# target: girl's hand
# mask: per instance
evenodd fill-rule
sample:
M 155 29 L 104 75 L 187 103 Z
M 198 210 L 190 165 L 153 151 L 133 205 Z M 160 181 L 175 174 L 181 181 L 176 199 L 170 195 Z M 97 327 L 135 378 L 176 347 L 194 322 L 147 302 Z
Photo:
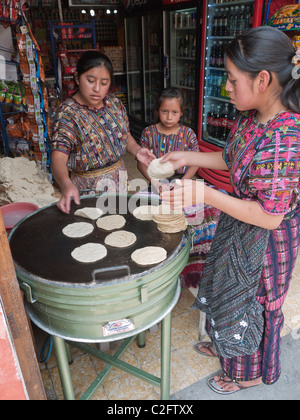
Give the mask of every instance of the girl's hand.
M 62 188 L 62 195 L 59 202 L 57 203 L 57 207 L 63 212 L 67 214 L 71 213 L 70 212 L 71 206 L 71 201 L 73 197 L 75 203 L 80 206 L 80 197 L 78 189 L 76 188 L 74 184 L 70 181 L 69 183 Z
M 136 155 L 136 159 L 140 162 L 144 164 L 148 167 L 152 160 L 156 159 L 156 157 L 149 149 L 142 147 L 137 151 Z
M 187 157 L 187 152 L 172 152 L 168 153 L 163 157 L 161 163 L 169 161 L 172 164 L 173 168 L 175 171 L 187 165 L 186 159 Z
M 176 180 L 175 186 L 173 190 L 167 192 L 163 192 L 161 196 L 163 204 L 169 205 L 172 209 L 177 210 L 183 209 L 200 203 L 204 203 L 204 182 L 201 180 L 192 180 Z

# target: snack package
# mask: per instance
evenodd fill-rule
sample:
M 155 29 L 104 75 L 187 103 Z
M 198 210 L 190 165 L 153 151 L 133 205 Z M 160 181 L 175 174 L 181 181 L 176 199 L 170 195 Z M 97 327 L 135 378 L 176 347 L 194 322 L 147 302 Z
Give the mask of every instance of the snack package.
M 14 83 L 10 82 L 6 82 L 8 88 L 6 92 L 5 101 L 5 103 L 13 103 L 14 101 L 14 91 L 15 87 Z
M 5 102 L 6 94 L 6 93 L 8 89 L 8 87 L 5 81 L 1 80 L 0 81 L 0 102 Z
M 65 49 L 59 49 L 58 54 L 59 57 L 61 61 L 63 67 L 69 67 L 69 64 L 67 52 Z
M 18 123 L 7 126 L 6 130 L 8 137 L 15 138 L 22 138 L 23 136 L 23 130 L 21 122 L 18 122 Z
M 277 27 L 279 29 L 287 30 L 298 29 L 300 28 L 300 4 L 292 4 L 281 7 L 270 19 L 265 25 Z
M 68 39 L 72 39 L 73 33 L 73 28 L 71 27 L 69 28 L 61 28 L 61 39 L 65 40 Z M 59 26 L 73 26 L 73 23 L 59 23 Z

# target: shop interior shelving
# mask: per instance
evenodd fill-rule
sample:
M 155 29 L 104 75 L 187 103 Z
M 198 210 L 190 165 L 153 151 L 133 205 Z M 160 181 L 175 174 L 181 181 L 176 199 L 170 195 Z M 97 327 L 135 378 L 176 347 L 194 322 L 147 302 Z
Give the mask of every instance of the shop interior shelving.
M 72 76 L 72 69 L 70 69 L 70 74 L 65 74 L 60 62 L 57 58 L 58 51 L 62 44 L 66 45 L 66 50 L 67 54 L 77 53 L 81 53 L 88 50 L 84 48 L 84 45 L 79 49 L 68 48 L 68 43 L 75 40 L 88 41 L 92 41 L 92 46 L 94 50 L 98 50 L 96 39 L 95 24 L 93 19 L 91 24 L 63 24 L 54 25 L 51 20 L 49 22 L 50 38 L 54 71 L 56 83 L 56 88 L 58 93 L 58 97 L 60 97 L 62 93 L 62 78 L 67 78 Z
M 1 128 L 0 137 L 0 155 L 2 154 L 6 156 L 10 156 L 10 151 L 9 144 L 11 140 L 7 133 L 6 124 L 8 118 L 16 114 L 26 113 L 26 106 L 22 105 L 17 105 L 13 103 L 0 102 L 0 124 Z M 12 66 L 17 67 L 18 76 L 20 79 L 19 62 L 15 61 L 5 59 L 5 60 L 1 59 L 1 65 L 8 66 Z M 0 23 L 2 22 L 8 25 L 22 25 L 23 22 L 20 20 L 11 19 L 2 17 L 0 19 Z M 0 48 L 0 55 L 2 50 L 8 52 L 3 44 Z M 14 51 L 9 51 L 12 53 Z
M 197 34 L 197 8 L 192 8 L 190 9 L 178 10 L 170 12 L 170 27 L 171 31 L 170 38 L 170 82 L 171 86 L 180 88 L 183 92 L 185 102 L 191 105 L 185 108 L 184 122 L 194 128 L 195 128 L 195 117 L 196 113 L 195 108 L 196 71 Z

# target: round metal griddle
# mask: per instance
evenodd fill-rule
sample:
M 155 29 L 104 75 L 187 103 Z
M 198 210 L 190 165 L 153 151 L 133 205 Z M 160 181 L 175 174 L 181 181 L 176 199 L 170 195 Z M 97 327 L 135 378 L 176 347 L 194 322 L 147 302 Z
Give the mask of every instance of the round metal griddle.
M 27 217 L 16 226 L 10 236 L 10 245 L 13 258 L 17 268 L 42 280 L 71 284 L 90 284 L 93 280 L 92 273 L 96 270 L 104 269 L 106 275 L 97 275 L 97 282 L 104 282 L 126 274 L 112 269 L 113 267 L 128 266 L 130 275 L 137 275 L 149 270 L 152 266 L 139 266 L 131 260 L 131 255 L 134 250 L 147 246 L 161 246 L 167 251 L 167 260 L 176 251 L 182 242 L 184 233 L 166 234 L 159 231 L 154 221 L 139 221 L 128 210 L 127 214 L 122 214 L 126 220 L 126 225 L 121 229 L 133 232 L 137 238 L 136 243 L 126 248 L 113 248 L 104 244 L 104 239 L 110 232 L 99 229 L 94 221 L 73 215 L 77 209 L 88 207 L 96 207 L 98 196 L 81 198 L 81 205 L 77 206 L 73 203 L 69 215 L 62 213 L 55 204 L 42 209 Z M 71 253 L 75 248 L 90 242 L 100 243 L 106 246 L 108 254 L 105 258 L 95 263 L 80 263 L 72 258 Z M 94 232 L 83 238 L 68 238 L 61 232 L 64 227 L 71 223 L 84 221 L 94 225 Z M 119 214 L 119 200 L 116 199 L 116 213 Z M 142 204 L 145 205 L 145 197 L 142 197 Z M 137 200 L 136 208 L 141 204 Z M 130 200 L 130 195 L 124 198 Z

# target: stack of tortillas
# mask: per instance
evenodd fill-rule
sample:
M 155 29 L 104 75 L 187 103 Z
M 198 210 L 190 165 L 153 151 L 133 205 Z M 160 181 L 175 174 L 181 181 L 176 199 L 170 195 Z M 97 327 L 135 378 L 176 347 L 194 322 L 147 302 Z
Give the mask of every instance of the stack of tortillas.
M 175 211 L 171 210 L 168 206 L 162 205 L 161 204 L 159 214 L 153 214 L 153 221 L 157 223 L 157 227 L 161 232 L 166 233 L 175 233 L 186 230 L 188 224 L 183 211 Z

